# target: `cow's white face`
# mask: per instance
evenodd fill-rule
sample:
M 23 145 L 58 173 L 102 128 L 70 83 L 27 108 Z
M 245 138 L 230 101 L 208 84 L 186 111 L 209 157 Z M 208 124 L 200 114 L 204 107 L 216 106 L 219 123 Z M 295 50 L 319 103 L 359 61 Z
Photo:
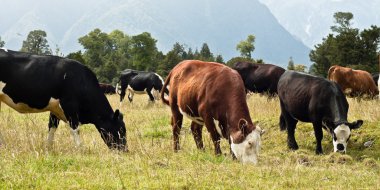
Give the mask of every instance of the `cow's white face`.
M 345 153 L 346 151 L 347 143 L 351 134 L 351 130 L 350 130 L 349 126 L 345 125 L 346 124 L 342 124 L 340 125 L 334 129 L 333 134 L 333 140 L 334 152 L 340 152 Z
M 257 157 L 258 157 L 261 145 L 261 131 L 260 127 L 257 126 L 255 130 L 254 130 L 249 134 L 248 134 L 243 142 L 238 144 L 234 144 L 232 136 L 230 137 L 231 139 L 231 149 L 233 153 L 234 153 L 237 159 L 243 163 L 250 163 L 257 164 Z

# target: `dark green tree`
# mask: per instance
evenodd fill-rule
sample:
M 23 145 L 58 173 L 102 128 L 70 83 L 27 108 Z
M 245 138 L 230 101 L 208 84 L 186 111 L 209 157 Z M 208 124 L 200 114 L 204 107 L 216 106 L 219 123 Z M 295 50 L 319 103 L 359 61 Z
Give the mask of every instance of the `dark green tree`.
M 207 43 L 203 43 L 202 46 L 202 47 L 199 53 L 200 56 L 199 59 L 205 61 L 214 61 L 214 57 L 212 52 L 211 52 Z
M 27 52 L 40 55 L 50 55 L 53 53 L 52 52 L 49 46 L 47 39 L 46 40 L 47 35 L 45 31 L 41 30 L 34 30 L 30 32 L 29 33 L 26 40 L 24 41 L 22 47 L 20 51 Z
M 150 33 L 146 32 L 143 33 L 135 36 L 132 36 L 131 43 L 131 48 L 130 52 L 132 56 L 132 64 L 134 69 L 139 70 L 153 71 L 157 69 L 159 60 L 155 59 L 158 57 L 156 57 L 158 52 L 156 45 L 157 40 L 153 38 L 152 37 Z
M 310 60 L 315 63 L 310 68 L 310 73 L 320 76 L 325 77 L 327 76 L 328 69 L 333 65 L 330 61 L 331 55 L 332 57 L 331 52 L 334 48 L 335 40 L 334 35 L 330 34 L 326 37 L 328 38 L 323 38 L 322 43 L 314 46 L 315 50 L 311 50 L 310 55 L 309 53 Z
M 77 51 L 77 52 L 70 53 L 65 57 L 67 58 L 75 60 L 85 65 L 86 65 L 85 60 L 81 51 Z
M 350 12 L 335 12 L 333 16 L 335 20 L 334 19 L 334 23 L 337 24 L 330 27 L 330 29 L 334 32 L 339 33 L 348 32 L 353 29 L 352 28 L 351 25 L 352 25 L 351 21 L 353 18 L 353 14 Z
M 236 48 L 240 53 L 242 57 L 251 58 L 253 57 L 251 55 L 255 48 L 254 44 L 255 40 L 255 36 L 253 35 L 248 35 L 247 39 L 239 42 L 236 47 Z
M 84 47 L 85 51 L 83 54 L 84 63 L 92 69 L 98 77 L 99 81 L 108 83 L 116 81 L 118 77 L 117 73 L 123 69 L 127 68 L 129 65 L 130 53 L 130 37 L 126 35 L 120 30 L 115 30 L 108 34 L 103 32 L 99 29 L 95 29 L 88 34 L 80 38 L 79 39 L 79 43 Z
M 224 60 L 222 56 L 223 55 L 218 54 L 216 58 L 215 57 L 215 62 L 221 63 L 224 64 Z
M 184 56 L 188 54 L 186 52 L 184 46 L 185 45 L 182 45 L 177 42 L 173 45 L 172 51 L 171 49 L 166 55 L 165 58 L 160 65 L 158 71 L 157 71 L 160 75 L 167 76 L 167 75 L 173 67 L 183 60 L 187 58 Z
M 233 67 L 235 63 L 240 62 L 248 62 L 255 63 L 255 60 L 251 58 L 243 57 L 234 57 L 232 58 L 228 61 L 226 63 L 227 66 L 232 67 Z

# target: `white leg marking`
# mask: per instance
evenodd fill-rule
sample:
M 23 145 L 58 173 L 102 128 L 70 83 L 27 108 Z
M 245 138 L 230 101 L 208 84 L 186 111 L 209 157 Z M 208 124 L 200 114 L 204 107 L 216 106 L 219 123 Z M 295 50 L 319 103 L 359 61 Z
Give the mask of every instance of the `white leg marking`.
M 81 144 L 80 138 L 79 135 L 79 128 L 75 129 L 76 130 L 72 129 L 71 128 L 71 132 L 75 143 L 78 148 Z
M 48 149 L 51 149 L 53 145 L 54 139 L 54 135 L 57 128 L 55 127 L 53 127 L 49 129 L 48 136 Z

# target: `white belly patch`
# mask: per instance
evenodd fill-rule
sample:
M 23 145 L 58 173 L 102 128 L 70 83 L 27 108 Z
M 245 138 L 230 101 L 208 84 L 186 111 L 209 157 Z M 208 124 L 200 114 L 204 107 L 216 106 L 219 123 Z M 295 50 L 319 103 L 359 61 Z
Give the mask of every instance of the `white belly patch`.
M 184 115 L 191 120 L 200 125 L 204 125 L 204 122 L 202 118 L 200 117 L 194 117 L 184 112 L 183 112 L 181 108 L 179 108 L 181 114 Z
M 27 105 L 28 104 L 22 103 L 17 103 L 17 104 L 6 94 L 2 91 L 6 83 L 0 82 L 0 102 L 3 102 L 12 108 L 20 113 L 36 113 L 48 111 L 52 112 L 55 115 L 61 120 L 67 122 L 67 120 L 64 114 L 63 110 L 60 105 L 60 101 L 57 99 L 51 98 L 48 104 L 45 108 L 41 109 L 32 108 Z

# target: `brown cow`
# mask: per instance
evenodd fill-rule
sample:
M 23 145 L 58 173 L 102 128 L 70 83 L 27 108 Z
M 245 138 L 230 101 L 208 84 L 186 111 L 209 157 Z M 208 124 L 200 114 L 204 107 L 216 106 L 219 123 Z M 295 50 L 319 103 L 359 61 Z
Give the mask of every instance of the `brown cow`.
M 367 95 L 371 97 L 372 98 L 378 94 L 379 92 L 374 81 L 373 81 L 372 77 L 368 72 L 360 70 L 354 70 L 350 68 L 342 67 L 343 66 L 333 65 L 335 66 L 331 66 L 328 72 L 328 79 L 337 83 L 338 83 L 341 88 L 342 88 L 343 92 L 351 96 L 356 96 Z
M 171 123 L 173 128 L 173 139 L 174 151 L 180 150 L 179 136 L 182 125 L 183 114 L 192 120 L 191 127 L 192 133 L 198 149 L 203 149 L 202 132 L 203 125 L 205 125 L 213 141 L 216 155 L 221 155 L 220 142 L 220 138 L 223 137 L 229 140 L 232 155 L 235 156 L 244 163 L 257 163 L 257 157 L 259 152 L 261 139 L 261 129 L 253 124 L 251 119 L 246 101 L 246 96 L 244 84 L 238 72 L 222 64 L 211 62 L 205 62 L 194 60 L 186 60 L 175 66 L 169 74 L 164 84 L 163 88 L 169 87 L 169 97 L 164 97 L 164 91 L 161 91 L 161 97 L 163 102 L 171 107 L 172 115 Z

